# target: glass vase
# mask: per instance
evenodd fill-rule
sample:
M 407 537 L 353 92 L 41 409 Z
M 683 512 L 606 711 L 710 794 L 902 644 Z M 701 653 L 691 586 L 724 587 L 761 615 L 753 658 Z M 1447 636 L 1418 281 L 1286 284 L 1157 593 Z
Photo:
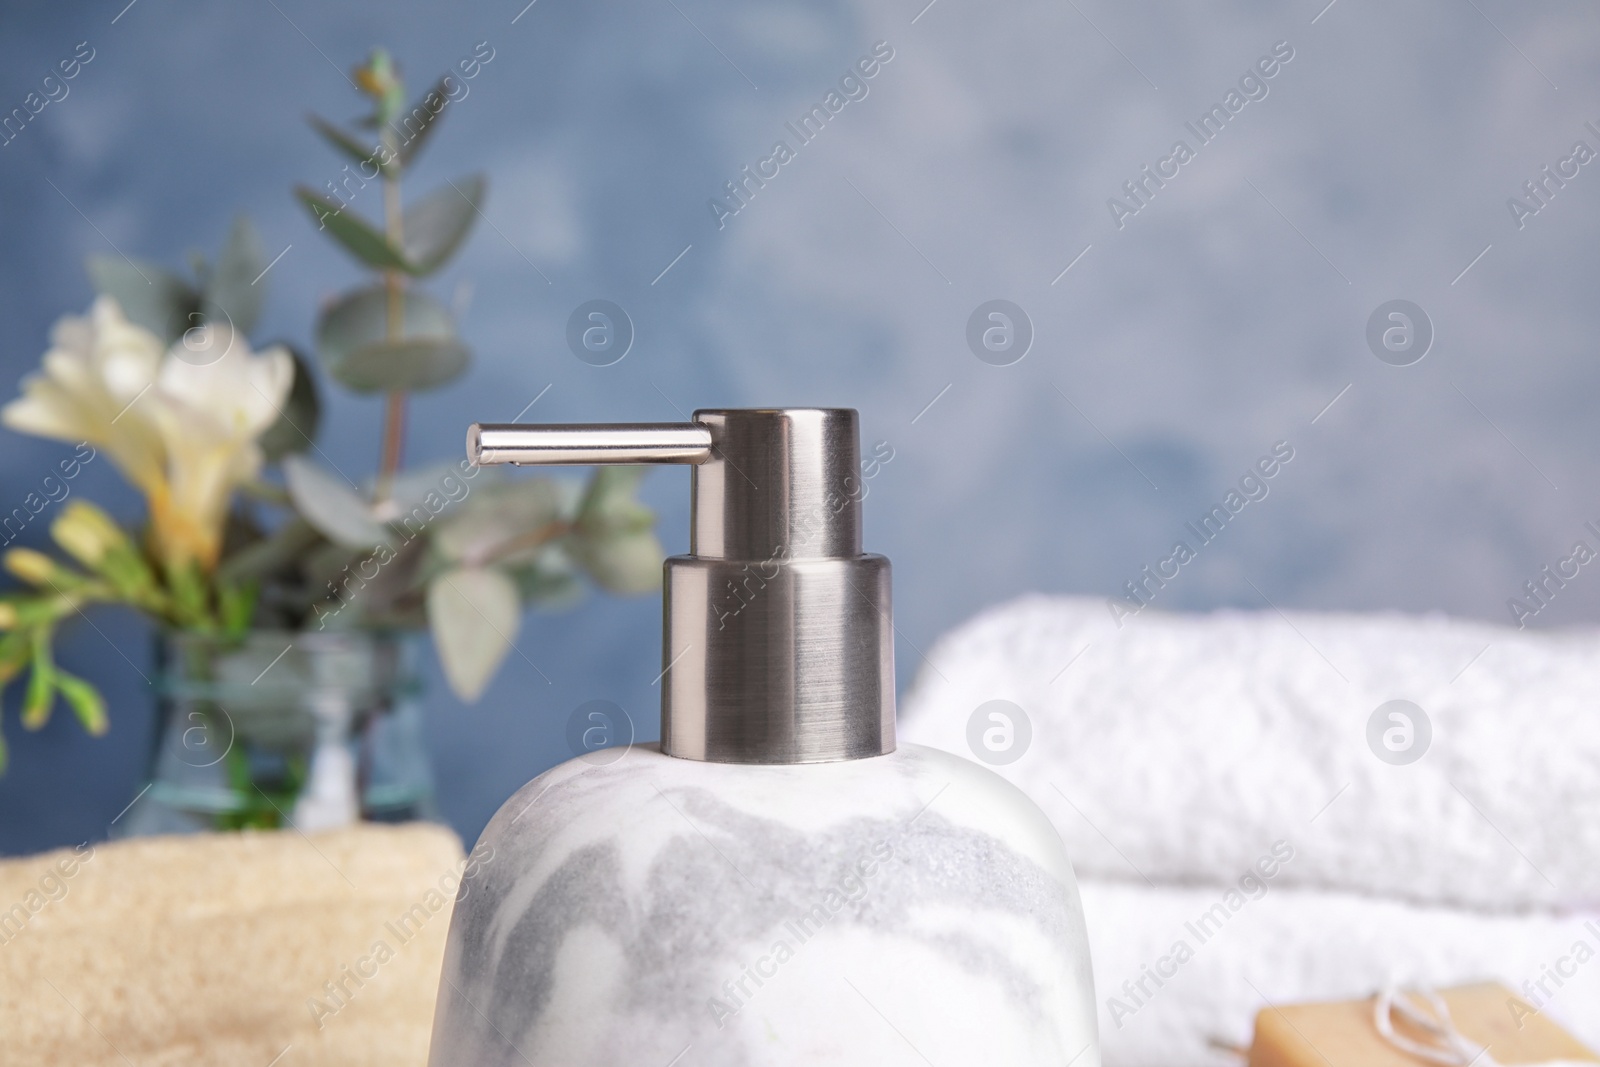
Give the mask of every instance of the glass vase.
M 308 832 L 365 821 L 393 822 L 437 817 L 432 779 L 423 736 L 420 681 L 414 668 L 413 645 L 403 634 L 367 631 L 306 633 L 255 631 L 235 640 L 171 631 L 159 636 L 157 726 L 147 785 L 113 829 L 119 836 L 289 826 Z

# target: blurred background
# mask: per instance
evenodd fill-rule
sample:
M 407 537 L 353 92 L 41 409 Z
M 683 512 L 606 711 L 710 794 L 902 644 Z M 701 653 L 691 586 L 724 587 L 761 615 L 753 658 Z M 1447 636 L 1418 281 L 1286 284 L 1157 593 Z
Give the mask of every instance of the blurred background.
M 677 421 L 697 407 L 835 405 L 861 409 L 864 440 L 893 448 L 866 501 L 868 548 L 893 558 L 902 689 L 939 635 L 980 609 L 1030 590 L 1116 597 L 1281 441 L 1294 458 L 1158 598 L 1158 608 L 1258 607 L 1438 612 L 1514 624 L 1508 601 L 1599 521 L 1595 271 L 1600 165 L 1527 193 L 1581 141 L 1600 148 L 1600 23 L 1585 3 L 1153 3 L 934 0 L 731 4 L 679 0 L 201 5 L 115 0 L 108 4 L 7 3 L 0 46 L 0 111 L 21 105 L 58 60 L 93 50 L 67 95 L 43 108 L 0 147 L 0 382 L 7 396 L 36 365 L 54 319 L 89 305 L 86 254 L 123 254 L 179 267 L 190 247 L 215 248 L 238 212 L 255 219 L 274 264 L 260 341 L 283 338 L 308 351 L 315 308 L 360 277 L 289 195 L 297 182 L 321 189 L 345 164 L 304 123 L 308 110 L 343 121 L 361 110 L 345 74 L 378 43 L 392 50 L 416 90 L 467 57 L 492 53 L 418 161 L 417 189 L 473 169 L 490 178 L 482 226 L 434 291 L 452 300 L 478 362 L 464 379 L 413 403 L 408 458 L 459 458 L 465 426 L 474 420 Z M 426 727 L 444 816 L 469 841 L 518 785 L 568 756 L 567 719 L 585 700 L 612 700 L 655 737 L 661 628 L 656 599 L 595 596 L 573 611 L 533 615 L 489 692 L 470 707 L 452 698 L 430 657 Z M 129 613 L 103 612 L 70 628 L 59 659 L 109 694 L 112 730 L 93 740 L 65 713 L 36 735 L 17 725 L 14 689 L 1 719 L 12 763 L 0 782 L 0 852 L 19 853 L 98 838 L 139 786 L 154 735 L 150 632 Z M 569 315 L 593 298 L 620 304 L 636 332 L 626 358 L 603 368 L 578 360 L 565 342 Z M 330 389 L 321 448 L 360 465 L 375 463 L 381 402 Z M 0 430 L 0 507 L 9 512 L 71 448 Z M 789 132 L 873 48 L 891 57 L 809 144 Z M 687 473 L 664 469 L 644 483 L 669 552 L 687 549 Z M 991 299 L 1019 307 L 1032 340 L 999 356 L 969 343 L 969 319 Z M 1581 572 L 1528 625 L 1559 627 L 1600 613 L 1600 579 Z M 1409 352 L 1369 344 L 1369 319 L 1393 299 L 1422 309 Z M 1189 130 L 1267 56 L 1281 60 L 1208 144 Z M 107 463 L 89 464 L 74 490 L 131 519 L 139 502 Z M 733 215 L 725 186 L 783 139 L 796 154 Z M 1161 187 L 1146 179 L 1182 138 L 1196 151 Z M 18 543 L 44 545 L 42 522 Z

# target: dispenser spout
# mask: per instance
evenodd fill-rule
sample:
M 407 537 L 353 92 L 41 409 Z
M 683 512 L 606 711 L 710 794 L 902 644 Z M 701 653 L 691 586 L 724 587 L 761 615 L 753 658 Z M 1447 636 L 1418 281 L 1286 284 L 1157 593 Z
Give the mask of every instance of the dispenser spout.
M 474 465 L 510 464 L 514 465 L 697 464 L 705 462 L 712 457 L 712 437 L 710 429 L 697 423 L 667 424 L 595 424 L 573 425 L 473 424 L 467 434 L 467 455 Z
M 559 425 L 473 424 L 467 435 L 467 454 L 474 465 L 690 464 L 692 513 L 689 554 L 666 560 L 662 692 L 662 749 L 672 756 L 723 762 L 766 763 L 823 762 L 893 752 L 895 700 L 889 561 L 862 551 L 861 503 L 865 490 L 854 409 L 702 409 L 690 423 Z

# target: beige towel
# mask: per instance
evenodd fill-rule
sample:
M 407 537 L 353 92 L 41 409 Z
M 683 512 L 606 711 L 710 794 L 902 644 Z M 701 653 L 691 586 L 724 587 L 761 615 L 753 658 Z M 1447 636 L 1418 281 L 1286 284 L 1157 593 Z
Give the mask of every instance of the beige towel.
M 105 1065 L 109 1067 L 230 1064 L 250 1067 L 367 1064 L 400 1067 L 424 1065 L 451 906 L 465 866 L 459 841 L 447 828 L 417 823 L 401 827 L 364 826 L 308 836 L 291 831 L 152 838 L 93 845 L 0 863 L 0 1059 L 9 1065 Z

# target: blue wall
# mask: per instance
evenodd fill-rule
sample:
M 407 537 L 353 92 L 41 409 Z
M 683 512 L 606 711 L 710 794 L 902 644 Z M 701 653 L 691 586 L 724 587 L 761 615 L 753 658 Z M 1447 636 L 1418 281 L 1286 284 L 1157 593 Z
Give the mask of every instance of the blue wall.
M 529 418 L 671 420 L 698 406 L 850 404 L 897 456 L 874 483 L 867 506 L 869 547 L 895 559 L 902 687 L 939 634 L 980 608 L 1029 589 L 1116 595 L 1280 440 L 1295 459 L 1158 597 L 1158 606 L 1437 610 L 1509 622 L 1506 600 L 1600 520 L 1595 494 L 1600 164 L 1585 166 L 1519 226 L 1506 201 L 1581 140 L 1600 151 L 1600 26 L 1586 2 L 1430 4 L 1010 2 L 607 2 L 190 4 L 7 5 L 0 45 L 0 108 L 19 106 L 54 64 L 86 40 L 95 57 L 0 153 L 0 386 L 6 394 L 37 362 L 53 319 L 88 305 L 83 256 L 116 249 L 179 266 L 188 248 L 215 249 L 235 211 L 249 212 L 278 262 L 261 336 L 307 344 L 316 305 L 359 275 L 303 218 L 288 189 L 335 178 L 341 164 L 303 124 L 308 109 L 343 120 L 361 109 L 342 73 L 379 42 L 399 55 L 417 87 L 488 41 L 495 57 L 447 114 L 412 189 L 478 169 L 490 174 L 489 222 L 435 290 L 470 301 L 462 323 L 479 361 L 469 378 L 415 403 L 409 455 L 454 458 L 468 421 L 509 419 L 549 384 Z M 447 817 L 469 839 L 518 784 L 562 758 L 569 710 L 596 696 L 619 702 L 653 735 L 660 617 L 654 601 L 593 599 L 572 614 L 530 617 L 517 655 L 477 706 L 458 706 L 435 676 L 429 724 Z M 64 716 L 32 736 L 4 709 L 13 766 L 0 781 L 0 851 L 25 851 L 98 836 L 135 791 L 149 731 L 149 635 L 137 620 L 108 613 L 74 629 L 61 658 L 112 694 L 113 731 L 90 741 Z M 633 352 L 613 367 L 588 367 L 564 347 L 567 314 L 594 296 L 622 303 L 637 326 Z M 1379 362 L 1365 340 L 1369 315 L 1395 297 L 1422 305 L 1437 335 L 1423 361 L 1403 368 Z M 1002 368 L 976 359 L 965 338 L 969 314 L 994 297 L 1020 304 L 1036 331 L 1026 359 Z M 894 56 L 809 145 L 786 131 L 880 40 Z M 355 466 L 376 456 L 377 403 L 335 397 L 322 447 Z M 0 431 L 0 505 L 18 503 L 63 449 Z M 1282 40 L 1293 54 L 1207 145 L 1187 129 Z M 796 155 L 721 227 L 707 201 L 783 137 Z M 671 470 L 647 482 L 670 550 L 686 548 L 686 474 Z M 1182 138 L 1195 153 L 1131 215 L 1107 204 Z M 1600 610 L 1600 580 L 1584 571 L 1534 621 L 1539 627 L 1589 620 Z M 76 489 L 133 516 L 138 502 L 98 463 Z

